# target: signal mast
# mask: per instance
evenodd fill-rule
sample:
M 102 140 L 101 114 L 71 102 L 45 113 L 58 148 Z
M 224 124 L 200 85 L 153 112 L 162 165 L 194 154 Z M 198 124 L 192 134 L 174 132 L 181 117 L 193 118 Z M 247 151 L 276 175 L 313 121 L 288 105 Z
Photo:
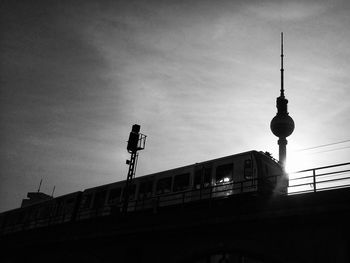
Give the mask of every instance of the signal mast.
M 283 60 L 284 56 L 283 51 L 283 31 L 281 34 L 281 70 L 280 68 L 281 74 L 281 86 L 280 95 L 276 101 L 277 113 L 275 117 L 271 120 L 270 126 L 272 133 L 279 138 L 278 142 L 279 148 L 279 162 L 285 171 L 286 159 L 286 149 L 287 141 L 286 137 L 287 137 L 293 133 L 295 126 L 293 119 L 289 115 L 287 107 L 288 101 L 284 95 L 284 75 Z
M 139 133 L 140 129 L 140 125 L 136 124 L 134 124 L 130 133 L 128 142 L 127 146 L 127 150 L 131 155 L 130 159 L 126 160 L 126 164 L 129 165 L 128 173 L 125 188 L 124 186 L 123 196 L 123 200 L 122 213 L 125 214 L 127 213 L 131 184 L 132 186 L 132 181 L 135 176 L 137 164 L 138 156 L 138 152 L 139 150 L 143 150 L 145 147 L 146 138 L 147 136 L 143 134 Z

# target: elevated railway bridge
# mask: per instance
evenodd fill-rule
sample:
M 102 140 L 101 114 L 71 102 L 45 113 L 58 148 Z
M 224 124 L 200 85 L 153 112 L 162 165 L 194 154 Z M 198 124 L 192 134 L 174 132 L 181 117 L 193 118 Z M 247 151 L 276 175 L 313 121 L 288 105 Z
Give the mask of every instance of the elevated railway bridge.
M 71 221 L 51 226 L 34 228 L 15 232 L 2 233 L 0 237 L 1 247 L 0 262 L 192 262 L 196 263 L 233 262 L 245 263 L 258 262 L 350 262 L 350 163 L 346 163 L 301 171 L 290 175 L 289 191 L 288 195 L 276 196 L 262 196 L 251 193 L 243 193 L 223 198 L 200 198 L 194 202 L 186 202 L 186 192 L 173 197 L 184 201 L 171 206 L 163 206 L 159 204 L 151 209 L 130 211 L 126 214 L 113 213 L 107 216 L 101 216 L 86 220 Z M 238 183 L 233 187 L 243 187 Z

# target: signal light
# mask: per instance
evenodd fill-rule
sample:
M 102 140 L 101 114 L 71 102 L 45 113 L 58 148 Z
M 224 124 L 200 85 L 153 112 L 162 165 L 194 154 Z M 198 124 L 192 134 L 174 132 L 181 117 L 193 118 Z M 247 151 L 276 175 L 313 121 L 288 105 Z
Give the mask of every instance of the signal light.
M 134 124 L 132 127 L 132 131 L 130 133 L 128 142 L 127 146 L 127 150 L 130 152 L 134 152 L 138 150 L 139 137 L 140 125 Z

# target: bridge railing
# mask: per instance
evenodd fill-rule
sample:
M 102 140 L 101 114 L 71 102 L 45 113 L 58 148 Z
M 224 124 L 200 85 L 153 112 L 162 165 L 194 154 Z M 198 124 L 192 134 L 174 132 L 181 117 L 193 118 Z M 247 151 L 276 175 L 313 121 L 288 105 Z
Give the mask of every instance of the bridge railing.
M 198 188 L 192 187 L 176 192 L 163 193 L 144 198 L 134 199 L 129 200 L 127 212 L 139 211 L 149 209 L 157 210 L 166 207 L 174 205 L 183 205 L 187 203 L 204 200 L 210 201 L 229 197 L 229 196 L 252 192 L 286 194 L 287 182 L 281 184 L 280 186 L 278 182 L 284 182 L 280 179 L 284 176 L 281 174 L 260 178 L 253 178 L 240 181 L 233 181 L 218 183 L 205 187 L 200 187 Z M 109 215 L 115 213 L 119 213 L 123 202 L 118 202 L 113 204 L 105 204 L 104 206 L 96 208 L 90 208 L 79 211 L 77 215 L 77 220 L 80 220 Z M 279 192 L 283 188 L 283 193 Z
M 216 199 L 221 198 L 225 198 L 231 195 L 250 192 L 256 192 L 259 179 L 255 178 L 242 181 L 236 181 L 213 185 L 203 188 L 196 189 L 192 188 L 189 188 L 185 190 L 176 192 L 165 193 L 150 197 L 130 200 L 128 206 L 128 212 L 150 209 L 156 210 L 162 207 L 174 205 L 179 205 L 195 201 Z M 119 212 L 123 202 L 119 202 L 112 205 L 106 204 L 103 206 L 95 209 L 91 208 L 80 211 L 77 215 L 77 220 L 85 219 L 109 215 L 115 212 Z M 273 179 L 277 178 L 273 175 Z
M 288 194 L 294 194 L 309 193 L 328 190 L 340 188 L 350 187 L 350 162 L 327 166 L 293 172 L 289 174 L 289 181 Z

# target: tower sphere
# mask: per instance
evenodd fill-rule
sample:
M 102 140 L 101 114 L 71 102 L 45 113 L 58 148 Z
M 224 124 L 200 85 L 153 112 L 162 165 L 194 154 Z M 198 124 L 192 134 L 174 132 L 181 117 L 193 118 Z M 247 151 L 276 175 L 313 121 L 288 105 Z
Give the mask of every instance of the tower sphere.
M 270 124 L 270 126 L 272 133 L 276 136 L 280 138 L 283 137 L 287 137 L 293 133 L 295 126 L 293 119 L 288 115 L 286 114 L 281 115 L 277 114 L 272 120 Z

